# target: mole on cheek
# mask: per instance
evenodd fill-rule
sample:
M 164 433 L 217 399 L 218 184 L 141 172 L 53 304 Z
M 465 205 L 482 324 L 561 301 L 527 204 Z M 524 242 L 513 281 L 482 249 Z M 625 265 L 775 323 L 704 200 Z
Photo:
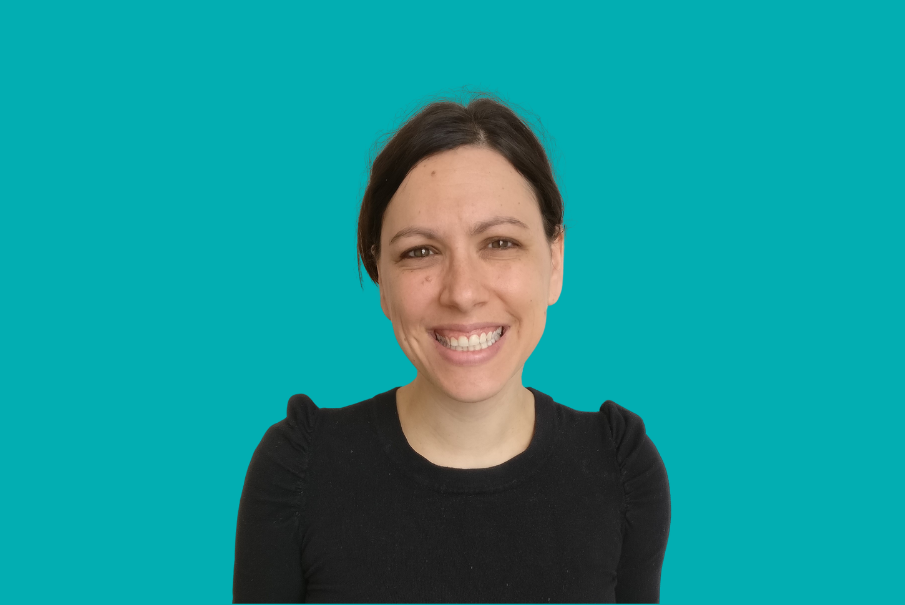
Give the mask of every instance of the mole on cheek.
M 436 173 L 436 171 L 432 171 L 431 174 L 431 176 L 434 176 Z

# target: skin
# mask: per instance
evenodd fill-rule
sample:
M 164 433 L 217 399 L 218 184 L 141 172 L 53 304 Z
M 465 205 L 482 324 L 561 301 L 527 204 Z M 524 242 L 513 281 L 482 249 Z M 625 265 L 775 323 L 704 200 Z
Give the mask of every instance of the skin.
M 523 366 L 542 336 L 548 307 L 560 297 L 563 277 L 564 238 L 561 234 L 551 243 L 546 237 L 538 203 L 530 185 L 501 154 L 484 147 L 464 146 L 426 158 L 410 171 L 384 213 L 378 269 L 381 308 L 392 324 L 399 346 L 418 371 L 415 380 L 397 391 L 397 408 L 405 437 L 414 450 L 435 464 L 457 468 L 484 468 L 505 462 L 528 448 L 534 431 L 534 397 L 522 384 Z M 508 326 L 495 357 L 473 366 L 456 365 L 443 358 L 430 328 L 440 325 L 487 322 Z M 499 224 L 475 234 L 474 225 L 504 216 L 524 224 Z M 401 230 L 413 228 L 433 232 L 433 237 L 413 232 L 390 242 Z

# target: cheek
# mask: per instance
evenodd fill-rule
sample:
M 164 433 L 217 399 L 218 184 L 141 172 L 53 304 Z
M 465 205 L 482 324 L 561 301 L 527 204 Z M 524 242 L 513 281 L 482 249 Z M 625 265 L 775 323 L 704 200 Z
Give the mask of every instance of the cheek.
M 513 266 L 504 274 L 500 274 L 495 289 L 501 299 L 505 300 L 509 308 L 517 315 L 526 336 L 542 331 L 545 323 L 548 295 L 548 281 L 538 265 L 526 263 L 520 266 Z
M 435 290 L 437 281 L 435 276 L 415 273 L 399 275 L 394 281 L 390 303 L 393 309 L 393 322 L 403 329 L 413 323 L 420 323 L 424 314 L 430 303 L 436 296 Z
M 528 307 L 537 305 L 539 299 L 546 300 L 546 293 L 543 274 L 535 264 L 526 264 L 511 265 L 498 272 L 493 281 L 498 292 L 504 293 L 514 302 L 518 302 L 520 306 Z

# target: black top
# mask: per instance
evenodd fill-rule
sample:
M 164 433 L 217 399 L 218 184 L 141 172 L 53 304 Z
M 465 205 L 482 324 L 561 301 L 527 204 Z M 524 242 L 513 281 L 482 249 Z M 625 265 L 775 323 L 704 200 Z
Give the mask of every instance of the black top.
M 670 524 L 669 488 L 664 464 L 638 416 L 608 400 L 595 412 L 576 411 L 535 390 L 535 432 L 526 451 L 499 465 L 481 470 L 439 467 L 418 454 L 406 441 L 397 413 L 395 389 L 345 408 L 318 408 L 305 394 L 290 398 L 286 418 L 269 428 L 253 455 L 245 480 L 238 516 L 233 593 L 234 603 L 291 602 L 469 602 L 473 603 L 658 602 L 660 575 Z

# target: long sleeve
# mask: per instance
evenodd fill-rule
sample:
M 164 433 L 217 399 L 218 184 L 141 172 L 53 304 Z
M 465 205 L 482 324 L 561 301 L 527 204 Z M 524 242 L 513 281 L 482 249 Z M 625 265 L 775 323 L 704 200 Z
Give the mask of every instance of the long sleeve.
M 301 543 L 305 474 L 308 462 L 308 451 L 317 410 L 315 404 L 305 395 L 295 395 L 289 401 L 286 418 L 269 428 L 254 453 L 246 475 L 238 512 L 233 585 L 233 603 L 301 603 L 305 597 L 305 581 L 301 564 Z
M 608 424 L 615 448 L 624 491 L 623 524 L 623 543 L 617 572 L 616 601 L 622 603 L 659 603 L 660 576 L 667 544 L 671 515 L 669 487 L 665 466 L 656 448 L 647 435 L 641 417 L 608 400 L 600 408 L 601 418 Z

